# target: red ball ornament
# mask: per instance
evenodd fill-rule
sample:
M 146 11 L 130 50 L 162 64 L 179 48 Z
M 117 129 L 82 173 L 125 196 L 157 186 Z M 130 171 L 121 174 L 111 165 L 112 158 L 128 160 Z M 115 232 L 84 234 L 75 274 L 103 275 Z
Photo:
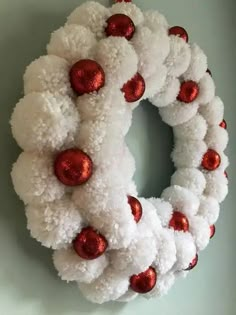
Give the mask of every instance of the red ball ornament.
M 211 240 L 214 236 L 216 231 L 215 225 L 211 225 L 210 228 L 210 238 Z
M 197 98 L 199 94 L 199 87 L 197 83 L 193 81 L 189 80 L 191 81 L 186 81 L 182 83 L 180 89 L 179 94 L 177 98 L 180 101 L 186 103 L 190 103 L 194 101 Z
M 108 245 L 108 244 L 104 236 L 95 231 L 92 227 L 86 227 L 79 233 L 73 242 L 73 247 L 77 254 L 82 258 L 88 260 L 92 260 L 97 258 L 102 255 L 105 251 Z
M 169 223 L 169 227 L 174 229 L 176 231 L 181 231 L 185 232 L 189 231 L 189 222 L 186 216 L 182 213 L 178 211 L 174 211 L 171 219 Z
M 143 95 L 145 91 L 145 81 L 142 76 L 138 73 L 133 77 L 133 78 L 126 83 L 124 85 L 122 89 L 121 90 L 124 94 L 126 101 L 131 103 L 132 102 L 138 101 Z
M 138 199 L 134 198 L 136 197 L 128 196 L 128 202 L 131 208 L 132 213 L 134 217 L 134 219 L 136 222 L 137 223 L 139 222 L 142 216 L 142 206 Z
M 227 129 L 227 124 L 225 120 L 223 118 L 223 121 L 218 125 L 221 127 L 225 129 Z
M 221 158 L 219 154 L 214 150 L 212 149 L 208 149 L 208 150 L 204 155 L 202 160 L 202 164 L 201 164 L 203 168 L 209 171 L 211 171 L 215 170 L 220 166 L 221 162 Z
M 207 72 L 212 78 L 212 71 L 211 73 L 210 69 L 207 69 L 206 73 Z
M 59 153 L 55 160 L 54 165 L 54 170 L 55 174 L 59 181 L 68 186 L 75 186 L 80 185 L 88 181 L 92 174 L 93 168 L 93 163 L 91 159 L 87 154 L 82 151 L 78 149 L 69 149 Z
M 107 21 L 107 26 L 105 30 L 107 36 L 113 36 L 124 37 L 128 40 L 129 40 L 133 37 L 135 30 L 135 26 L 132 20 L 127 15 L 123 14 L 114 14 L 116 15 L 112 15 Z
M 181 38 L 185 41 L 188 42 L 189 39 L 187 31 L 182 27 L 178 26 L 174 26 L 170 28 L 169 31 L 169 35 L 173 35 L 177 36 Z
M 84 94 L 93 92 L 97 91 L 104 86 L 105 82 L 105 74 L 102 68 L 96 61 L 88 59 L 84 59 L 79 61 L 73 65 L 70 71 L 70 81 L 72 89 L 80 96 Z
M 137 275 L 135 275 L 131 276 L 130 281 L 130 286 L 132 290 L 138 293 L 144 294 L 149 292 L 155 287 L 157 279 L 157 275 L 155 269 L 151 267 L 150 266 L 147 270 Z
M 195 268 L 198 262 L 198 255 L 197 253 L 195 257 L 189 265 L 190 266 L 186 269 L 185 270 L 185 271 L 189 271 Z

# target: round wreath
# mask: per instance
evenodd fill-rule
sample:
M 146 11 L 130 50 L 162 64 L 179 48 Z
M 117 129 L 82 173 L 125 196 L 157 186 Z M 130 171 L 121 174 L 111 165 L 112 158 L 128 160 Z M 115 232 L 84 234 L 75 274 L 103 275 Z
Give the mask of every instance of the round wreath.
M 86 298 L 98 304 L 112 300 L 129 301 L 141 294 L 148 298 L 165 294 L 179 275 L 185 275 L 197 264 L 198 253 L 206 247 L 215 231 L 215 224 L 219 214 L 219 205 L 227 195 L 228 189 L 227 173 L 228 159 L 223 152 L 228 142 L 226 123 L 223 119 L 224 107 L 220 98 L 215 95 L 215 86 L 210 72 L 207 67 L 207 58 L 198 45 L 188 43 L 188 35 L 185 29 L 177 26 L 169 27 L 165 17 L 156 11 L 142 12 L 134 3 L 118 1 L 109 9 L 95 2 L 85 2 L 69 16 L 65 25 L 54 32 L 47 47 L 47 55 L 39 58 L 27 67 L 24 77 L 24 97 L 16 106 L 11 119 L 12 132 L 17 142 L 24 151 L 13 166 L 12 177 L 16 192 L 26 205 L 26 214 L 31 235 L 45 246 L 54 249 L 53 260 L 60 277 L 67 281 L 76 281 Z M 176 170 L 171 179 L 171 186 L 165 189 L 160 198 L 138 198 L 135 184 L 132 179 L 135 171 L 135 162 L 124 140 L 131 124 L 133 110 L 142 99 L 147 99 L 158 108 L 163 121 L 173 127 L 175 139 L 172 157 Z

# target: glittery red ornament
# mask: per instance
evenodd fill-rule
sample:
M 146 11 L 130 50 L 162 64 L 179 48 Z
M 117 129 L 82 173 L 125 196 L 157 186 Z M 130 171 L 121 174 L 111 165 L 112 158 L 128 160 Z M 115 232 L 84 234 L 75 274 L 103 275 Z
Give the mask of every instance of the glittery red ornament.
M 70 71 L 70 82 L 73 90 L 80 96 L 86 93 L 89 93 L 97 91 L 104 86 L 105 82 L 105 74 L 102 68 L 96 61 L 88 59 L 84 59 L 79 61 L 73 65 Z
M 180 89 L 179 94 L 177 98 L 180 101 L 186 103 L 190 103 L 194 101 L 198 96 L 199 94 L 199 87 L 197 83 L 193 81 L 186 81 L 182 83 Z
M 169 35 L 173 35 L 177 36 L 181 38 L 185 41 L 188 42 L 188 38 L 189 39 L 187 31 L 182 27 L 178 26 L 174 26 L 170 28 L 169 31 Z
M 178 211 L 174 211 L 171 219 L 169 223 L 169 227 L 172 228 L 177 231 L 181 231 L 185 232 L 189 231 L 189 222 L 186 216 L 182 213 Z
M 108 244 L 104 236 L 95 231 L 92 227 L 86 227 L 79 233 L 73 242 L 73 245 L 74 249 L 79 256 L 84 259 L 88 260 L 92 260 L 97 258 L 102 255 L 105 251 L 108 245 Z
M 218 125 L 221 127 L 225 129 L 227 129 L 227 124 L 225 120 L 223 118 L 223 121 Z
M 210 69 L 207 69 L 206 73 L 207 72 L 212 78 L 212 71 L 211 73 Z
M 107 26 L 105 30 L 107 36 L 113 36 L 124 37 L 128 40 L 129 40 L 133 37 L 135 30 L 135 26 L 132 20 L 127 15 L 123 14 L 114 14 L 116 15 L 112 15 L 107 21 Z
M 54 165 L 54 170 L 55 174 L 59 181 L 68 186 L 75 186 L 80 185 L 86 182 L 91 177 L 93 168 L 93 163 L 91 159 L 87 154 L 82 151 L 78 149 L 69 149 L 59 153 L 55 160 Z
M 138 73 L 137 73 L 133 78 L 126 83 L 124 85 L 122 89 L 121 90 L 124 94 L 125 98 L 127 102 L 134 102 L 139 100 L 143 95 L 145 91 L 145 82 L 142 76 Z
M 189 265 L 190 266 L 186 269 L 185 270 L 185 271 L 189 271 L 195 268 L 198 262 L 198 255 L 197 253 L 195 257 Z
M 142 216 L 142 206 L 138 199 L 134 198 L 136 197 L 128 196 L 128 202 L 131 208 L 132 213 L 134 217 L 134 219 L 136 222 L 137 223 L 139 222 Z
M 213 238 L 215 234 L 216 230 L 215 225 L 211 225 L 213 226 L 210 226 L 210 238 Z
M 228 179 L 228 174 L 225 170 L 224 174 L 227 179 Z
M 209 171 L 211 171 L 215 170 L 220 166 L 221 162 L 221 158 L 219 154 L 214 150 L 210 149 L 208 149 L 208 150 L 204 155 L 202 160 L 202 164 L 201 164 L 203 168 Z
M 137 275 L 135 275 L 131 276 L 130 281 L 130 286 L 132 290 L 138 293 L 144 294 L 149 292 L 155 287 L 157 279 L 157 275 L 155 269 L 151 267 L 150 266 L 147 270 Z

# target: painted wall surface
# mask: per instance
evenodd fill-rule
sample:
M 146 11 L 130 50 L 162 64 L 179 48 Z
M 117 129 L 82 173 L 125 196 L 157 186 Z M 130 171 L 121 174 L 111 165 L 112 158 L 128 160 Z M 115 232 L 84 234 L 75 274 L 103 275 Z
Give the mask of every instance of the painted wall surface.
M 217 233 L 210 245 L 200 256 L 199 265 L 186 280 L 179 280 L 167 296 L 161 299 L 147 301 L 141 298 L 129 304 L 110 303 L 102 306 L 93 305 L 83 299 L 74 285 L 68 285 L 57 278 L 51 259 L 51 251 L 43 248 L 29 236 L 22 204 L 14 193 L 9 174 L 12 164 L 16 159 L 20 151 L 12 138 L 8 122 L 14 105 L 22 94 L 22 75 L 26 66 L 33 59 L 44 53 L 50 32 L 62 25 L 66 16 L 83 0 L 0 0 L 0 7 L 0 198 L 1 202 L 0 211 L 0 315 L 110 315 L 232 315 L 236 315 L 236 228 L 236 170 L 235 166 L 236 150 L 236 91 L 235 84 L 236 62 L 236 21 L 235 16 L 236 0 L 135 0 L 137 4 L 144 9 L 157 9 L 165 14 L 172 25 L 183 25 L 188 30 L 190 37 L 204 49 L 209 58 L 209 62 L 217 87 L 217 92 L 224 100 L 231 139 L 228 151 L 231 161 L 231 166 L 228 171 L 230 179 L 230 193 L 222 207 L 220 219 L 217 224 Z M 171 130 L 161 122 L 157 109 L 144 102 L 135 112 L 133 122 L 128 138 L 128 143 L 137 161 L 137 169 L 136 180 L 141 194 L 159 196 L 162 189 L 168 184 L 173 168 L 169 157 L 172 145 Z M 108 1 L 103 0 L 102 4 L 108 4 Z

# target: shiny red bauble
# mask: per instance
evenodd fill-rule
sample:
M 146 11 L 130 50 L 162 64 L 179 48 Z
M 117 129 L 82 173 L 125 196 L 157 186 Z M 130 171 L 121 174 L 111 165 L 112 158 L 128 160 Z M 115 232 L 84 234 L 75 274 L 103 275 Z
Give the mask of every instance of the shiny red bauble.
M 212 71 L 211 73 L 210 69 L 207 69 L 206 73 L 207 72 L 212 78 Z
M 103 254 L 107 248 L 108 244 L 104 236 L 97 232 L 91 227 L 86 227 L 79 233 L 73 242 L 73 247 L 77 254 L 82 258 L 88 260 L 92 260 L 97 258 Z
M 225 129 L 227 129 L 227 124 L 225 120 L 223 118 L 223 121 L 218 125 L 221 127 Z
M 138 293 L 144 294 L 149 292 L 155 287 L 157 279 L 157 275 L 155 269 L 151 267 L 150 266 L 147 270 L 137 275 L 135 275 L 131 276 L 130 281 L 130 286 L 132 290 Z
M 139 100 L 143 95 L 145 91 L 145 81 L 142 76 L 138 73 L 133 77 L 133 78 L 126 83 L 124 85 L 122 89 L 121 90 L 124 94 L 125 98 L 127 102 L 134 102 Z
M 189 265 L 190 266 L 186 269 L 185 270 L 185 271 L 189 271 L 195 268 L 198 262 L 198 256 L 197 253 L 195 257 Z
M 182 213 L 178 211 L 174 211 L 171 219 L 169 223 L 169 227 L 174 229 L 176 231 L 181 231 L 185 232 L 189 231 L 189 222 L 186 216 Z
M 188 38 L 189 39 L 187 31 L 182 27 L 178 26 L 174 26 L 170 28 L 169 31 L 169 35 L 173 35 L 177 36 L 181 38 L 185 41 L 188 42 Z
M 177 97 L 178 100 L 185 103 L 190 103 L 194 101 L 198 97 L 199 93 L 199 87 L 197 83 L 193 81 L 189 80 L 191 81 L 186 81 L 182 82 L 180 89 L 179 94 Z
M 215 234 L 216 230 L 215 225 L 211 225 L 210 228 L 210 238 L 213 238 Z
M 105 32 L 107 36 L 111 36 L 124 37 L 128 40 L 129 40 L 133 37 L 135 30 L 135 26 L 131 18 L 124 14 L 114 14 L 116 15 L 112 15 L 107 21 L 107 25 L 105 29 Z
M 72 89 L 80 96 L 84 94 L 93 92 L 97 91 L 104 86 L 105 82 L 105 74 L 103 69 L 102 68 L 96 61 L 88 59 L 82 59 L 84 60 L 80 60 L 73 65 L 70 71 L 70 81 Z
M 136 197 L 128 196 L 128 202 L 131 208 L 131 209 L 134 219 L 136 222 L 137 223 L 139 222 L 142 216 L 142 206 L 138 199 L 134 198 Z
M 212 149 L 208 149 L 208 151 L 204 154 L 201 165 L 202 165 L 203 168 L 209 171 L 213 171 L 217 169 L 220 166 L 221 162 L 221 158 L 219 154 L 214 150 Z
M 68 186 L 75 186 L 80 185 L 88 181 L 92 174 L 93 168 L 93 163 L 91 159 L 87 154 L 82 151 L 78 149 L 69 149 L 59 153 L 56 158 L 54 164 L 54 170 L 55 174 L 59 181 Z

